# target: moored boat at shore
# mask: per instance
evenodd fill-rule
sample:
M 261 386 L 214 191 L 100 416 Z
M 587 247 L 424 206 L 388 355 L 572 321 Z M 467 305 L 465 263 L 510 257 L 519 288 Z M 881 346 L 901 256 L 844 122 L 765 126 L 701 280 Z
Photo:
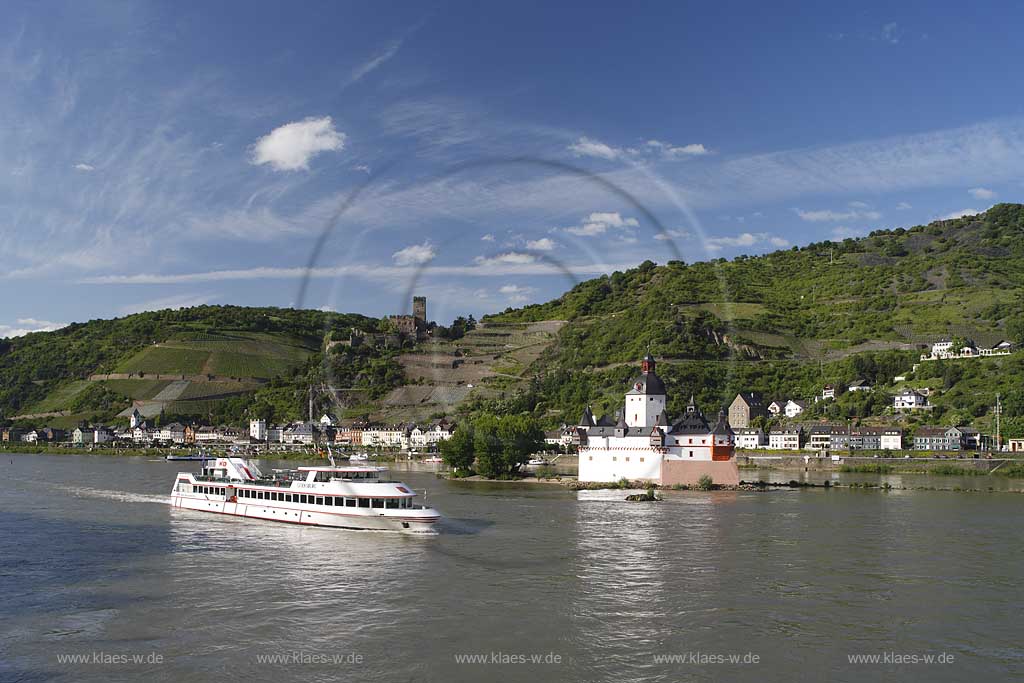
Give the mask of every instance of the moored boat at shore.
M 441 517 L 436 510 L 413 502 L 417 495 L 403 482 L 386 479 L 386 468 L 362 466 L 299 467 L 295 470 L 275 470 L 272 475 L 264 475 L 254 463 L 235 457 L 217 458 L 204 466 L 200 474 L 182 472 L 177 475 L 171 494 L 171 505 L 176 508 L 307 525 L 366 530 L 388 530 L 418 532 L 430 531 Z

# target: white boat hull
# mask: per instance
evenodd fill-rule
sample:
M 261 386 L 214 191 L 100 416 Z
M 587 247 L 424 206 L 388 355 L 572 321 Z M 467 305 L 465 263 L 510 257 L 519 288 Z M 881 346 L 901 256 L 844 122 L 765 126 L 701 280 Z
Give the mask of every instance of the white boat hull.
M 180 494 L 176 492 L 171 495 L 171 505 L 175 508 L 304 525 L 364 530 L 379 530 L 413 532 L 431 532 L 439 516 L 429 511 L 419 515 L 420 510 L 398 510 L 382 512 L 372 508 L 357 508 L 344 512 L 332 512 L 302 508 L 285 504 L 267 505 L 218 499 L 214 496 Z

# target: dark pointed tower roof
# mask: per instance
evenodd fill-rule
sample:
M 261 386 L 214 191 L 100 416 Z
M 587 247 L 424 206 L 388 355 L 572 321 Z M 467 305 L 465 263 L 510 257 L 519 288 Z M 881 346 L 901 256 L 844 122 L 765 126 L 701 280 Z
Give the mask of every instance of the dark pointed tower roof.
M 590 427 L 595 425 L 596 421 L 593 414 L 590 406 L 588 405 L 585 410 L 579 422 L 579 426 L 583 426 Z
M 728 422 L 725 410 L 721 408 L 718 415 L 718 420 L 712 432 L 714 435 L 733 435 L 733 431 Z

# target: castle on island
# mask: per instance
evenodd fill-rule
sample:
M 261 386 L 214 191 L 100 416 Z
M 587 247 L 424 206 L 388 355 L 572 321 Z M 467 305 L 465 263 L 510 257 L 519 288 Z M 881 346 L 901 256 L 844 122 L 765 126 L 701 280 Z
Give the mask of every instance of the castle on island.
M 662 485 L 694 485 L 704 475 L 710 476 L 715 484 L 734 485 L 739 484 L 739 475 L 734 456 L 734 435 L 724 411 L 720 411 L 713 427 L 691 398 L 682 415 L 674 421 L 666 412 L 667 394 L 664 382 L 656 373 L 656 360 L 648 353 L 641 363 L 641 372 L 626 394 L 623 409 L 613 417 L 606 415 L 596 420 L 589 406 L 584 412 L 577 429 L 579 437 L 579 482 L 647 481 Z

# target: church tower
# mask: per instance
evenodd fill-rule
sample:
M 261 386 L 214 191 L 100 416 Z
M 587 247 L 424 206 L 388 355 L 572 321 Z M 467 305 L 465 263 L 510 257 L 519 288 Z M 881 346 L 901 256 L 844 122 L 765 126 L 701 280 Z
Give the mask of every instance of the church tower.
M 664 384 L 655 371 L 656 361 L 649 352 L 641 361 L 641 375 L 633 381 L 632 389 L 626 394 L 624 416 L 627 427 L 645 428 L 645 436 L 664 412 L 666 407 L 666 392 Z

